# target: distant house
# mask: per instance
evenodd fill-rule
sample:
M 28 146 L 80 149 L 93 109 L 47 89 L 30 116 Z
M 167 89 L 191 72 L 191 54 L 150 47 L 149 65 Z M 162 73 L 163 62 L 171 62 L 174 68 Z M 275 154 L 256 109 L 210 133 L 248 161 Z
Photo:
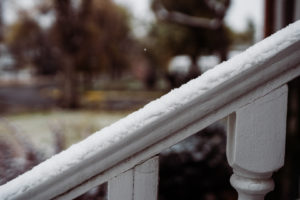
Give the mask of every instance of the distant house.
M 291 23 L 300 19 L 300 1 L 298 0 L 265 0 L 265 9 L 264 36 L 266 37 L 279 30 Z

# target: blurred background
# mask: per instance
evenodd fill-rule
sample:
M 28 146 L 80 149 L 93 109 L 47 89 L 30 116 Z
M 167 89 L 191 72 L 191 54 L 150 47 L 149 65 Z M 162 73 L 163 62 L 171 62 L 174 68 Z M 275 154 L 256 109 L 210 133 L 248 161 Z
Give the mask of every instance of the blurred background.
M 171 90 L 202 74 L 209 69 L 243 51 L 255 43 L 300 18 L 300 2 L 296 0 L 254 0 L 250 1 L 234 0 L 108 0 L 0 0 L 0 185 L 23 173 L 44 160 L 76 143 L 96 131 L 118 120 Z M 226 138 L 226 122 L 222 120 L 162 153 L 160 157 L 160 177 L 159 200 L 182 199 L 203 199 L 207 200 L 236 198 L 236 194 L 229 184 L 231 170 L 227 163 L 225 154 Z M 299 196 L 300 166 L 297 156 L 300 152 L 299 143 L 299 79 L 290 83 L 286 166 L 275 175 L 277 183 L 276 191 L 269 194 L 267 199 L 295 199 Z M 101 186 L 77 199 L 105 199 L 106 187 Z

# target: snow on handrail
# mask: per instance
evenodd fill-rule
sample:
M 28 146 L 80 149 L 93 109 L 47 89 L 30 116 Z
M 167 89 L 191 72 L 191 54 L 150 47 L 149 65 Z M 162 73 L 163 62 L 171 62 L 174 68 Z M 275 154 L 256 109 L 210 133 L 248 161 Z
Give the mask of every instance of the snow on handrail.
M 198 130 L 235 111 L 239 105 L 229 106 L 233 102 L 260 87 L 264 87 L 264 91 L 269 91 L 283 84 L 300 75 L 300 20 L 285 28 L 248 49 L 242 53 L 208 71 L 199 77 L 172 91 L 119 121 L 97 132 L 80 142 L 40 164 L 24 174 L 0 187 L 0 199 L 51 199 L 81 185 L 100 174 L 146 150 L 150 152 L 147 156 L 158 153 L 162 148 L 166 148 L 182 139 L 178 134 L 189 132 L 185 137 L 194 133 Z M 177 134 L 178 140 L 169 140 Z M 227 106 L 226 110 L 221 112 L 222 108 Z M 134 162 L 149 158 L 144 157 Z M 154 146 L 160 150 L 150 149 Z M 203 126 L 199 126 L 199 122 L 203 123 Z M 162 141 L 169 141 L 168 143 L 162 143 Z

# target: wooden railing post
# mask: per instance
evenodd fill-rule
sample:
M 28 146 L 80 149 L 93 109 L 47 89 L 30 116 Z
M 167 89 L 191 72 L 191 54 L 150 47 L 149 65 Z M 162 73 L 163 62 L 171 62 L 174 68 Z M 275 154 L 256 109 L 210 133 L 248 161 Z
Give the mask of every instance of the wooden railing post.
M 229 116 L 228 123 L 227 155 L 228 161 L 234 172 L 230 180 L 231 184 L 237 191 L 239 196 L 238 200 L 262 200 L 266 194 L 274 189 L 274 183 L 271 177 L 273 172 L 282 167 L 284 163 L 286 123 L 287 101 L 287 86 L 286 85 L 274 90 L 266 95 L 261 97 L 241 108 Z
M 108 181 L 108 200 L 157 200 L 158 184 L 159 157 L 155 156 L 141 164 L 113 178 L 112 180 Z

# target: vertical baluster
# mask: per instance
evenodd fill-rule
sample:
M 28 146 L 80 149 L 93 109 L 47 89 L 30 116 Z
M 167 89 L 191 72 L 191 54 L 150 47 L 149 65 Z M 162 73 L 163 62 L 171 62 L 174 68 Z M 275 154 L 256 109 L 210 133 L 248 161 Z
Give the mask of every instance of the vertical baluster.
M 108 200 L 157 200 L 158 173 L 159 165 L 158 167 L 159 160 L 158 156 L 156 156 L 135 167 L 134 168 L 119 175 L 108 181 Z
M 132 200 L 133 192 L 133 169 L 130 170 L 125 172 L 115 177 L 109 181 L 108 182 L 108 200 Z
M 262 200 L 266 194 L 274 189 L 274 183 L 271 177 L 273 172 L 282 167 L 284 162 L 285 140 L 286 123 L 287 101 L 287 86 L 285 85 L 254 101 L 239 109 L 233 114 L 229 116 L 228 121 L 227 157 L 228 161 L 234 172 L 230 180 L 231 184 L 237 191 L 239 196 L 238 200 Z
M 151 159 L 150 159 L 142 164 L 135 167 L 134 172 L 134 200 L 156 200 L 157 198 L 158 186 L 158 180 L 159 160 L 158 156 Z

